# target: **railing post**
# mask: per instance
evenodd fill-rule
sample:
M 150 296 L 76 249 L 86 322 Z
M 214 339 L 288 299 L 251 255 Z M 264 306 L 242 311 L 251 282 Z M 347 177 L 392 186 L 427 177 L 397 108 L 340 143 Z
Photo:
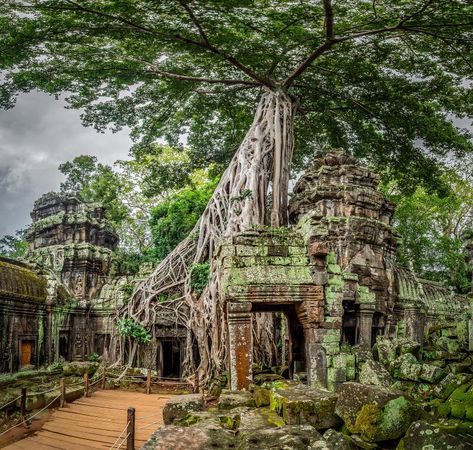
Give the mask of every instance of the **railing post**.
M 135 450 L 134 444 L 135 436 L 135 408 L 131 407 L 129 407 L 127 411 L 127 445 L 126 450 Z
M 20 418 L 23 423 L 24 421 L 24 425 L 27 426 L 28 424 L 25 419 L 26 419 L 26 407 L 27 389 L 25 388 L 21 388 L 21 392 L 20 409 Z
M 62 378 L 60 380 L 60 408 L 62 408 L 65 406 L 66 400 L 66 389 L 65 380 L 66 379 Z
M 85 374 L 84 372 L 84 397 L 89 397 L 89 375 L 87 371 Z
M 102 371 L 101 388 L 103 390 L 105 390 L 106 382 L 106 370 L 105 366 L 103 366 Z
M 147 374 L 146 390 L 146 394 L 150 394 L 151 392 L 151 369 L 148 369 Z

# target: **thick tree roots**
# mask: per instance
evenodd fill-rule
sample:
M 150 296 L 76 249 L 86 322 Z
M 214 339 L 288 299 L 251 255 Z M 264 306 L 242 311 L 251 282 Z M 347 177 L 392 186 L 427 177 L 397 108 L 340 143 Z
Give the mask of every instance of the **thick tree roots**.
M 267 92 L 261 98 L 251 127 L 220 181 L 209 203 L 190 235 L 177 246 L 157 267 L 150 277 L 139 285 L 128 304 L 120 312 L 120 316 L 127 315 L 151 330 L 164 320 L 185 327 L 188 331 L 183 366 L 184 376 L 190 375 L 197 371 L 200 384 L 205 385 L 226 366 L 226 331 L 224 306 L 219 291 L 219 277 L 212 257 L 220 237 L 267 223 L 267 196 L 270 180 L 273 185 L 271 220 L 272 226 L 279 226 L 286 223 L 289 168 L 294 143 L 293 134 L 293 123 L 294 105 L 285 93 Z M 190 273 L 193 265 L 209 260 L 211 267 L 210 282 L 199 299 L 192 292 Z M 255 330 L 260 348 L 254 351 L 266 354 L 274 349 L 274 335 L 266 315 L 259 315 L 255 321 Z M 198 361 L 194 360 L 194 346 L 198 348 Z

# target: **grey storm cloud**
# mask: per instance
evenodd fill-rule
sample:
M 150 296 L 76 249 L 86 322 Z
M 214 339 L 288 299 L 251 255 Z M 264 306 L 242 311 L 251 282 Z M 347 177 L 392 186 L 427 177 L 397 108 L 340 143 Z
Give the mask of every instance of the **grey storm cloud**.
M 58 170 L 58 165 L 81 154 L 95 155 L 101 163 L 112 164 L 118 159 L 126 159 L 131 145 L 127 129 L 115 134 L 110 132 L 105 134 L 97 133 L 94 129 L 82 127 L 79 111 L 64 109 L 65 102 L 41 93 L 31 93 L 20 96 L 14 109 L 4 111 L 0 110 L 0 235 L 13 234 L 15 230 L 22 228 L 31 223 L 29 214 L 36 199 L 44 193 L 58 189 L 63 177 Z

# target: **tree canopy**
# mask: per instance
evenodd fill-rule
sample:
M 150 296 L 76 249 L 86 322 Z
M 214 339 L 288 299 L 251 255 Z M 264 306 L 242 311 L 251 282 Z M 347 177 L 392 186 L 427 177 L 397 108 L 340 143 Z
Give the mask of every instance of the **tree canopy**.
M 471 288 L 471 268 L 467 259 L 465 248 L 467 235 L 473 230 L 473 189 L 471 163 L 465 166 L 448 169 L 442 176 L 442 181 L 448 189 L 447 194 L 441 197 L 436 192 L 428 193 L 423 187 L 418 187 L 412 194 L 404 195 L 398 193 L 389 195 L 396 204 L 394 225 L 401 238 L 398 249 L 397 258 L 400 264 L 407 267 L 412 267 L 419 276 L 441 283 L 447 287 L 451 287 L 462 293 L 468 293 Z
M 451 121 L 456 117 L 472 117 L 472 85 L 466 81 L 473 69 L 473 5 L 469 0 L 347 1 L 193 0 L 173 0 L 162 2 L 143 0 L 108 1 L 104 0 L 7 0 L 0 5 L 0 68 L 4 73 L 0 90 L 0 106 L 12 107 L 18 93 L 39 89 L 57 95 L 67 91 L 70 106 L 83 109 L 83 122 L 98 129 L 131 127 L 133 138 L 143 146 L 151 144 L 158 137 L 164 137 L 174 145 L 182 134 L 187 134 L 191 160 L 195 167 L 204 167 L 210 162 L 227 164 L 250 123 L 258 97 L 266 90 L 284 90 L 297 100 L 295 163 L 299 165 L 317 149 L 331 146 L 344 147 L 384 168 L 410 188 L 421 179 L 432 186 L 436 184 L 438 169 L 435 159 L 450 154 L 461 155 L 472 149 L 470 132 L 456 127 Z

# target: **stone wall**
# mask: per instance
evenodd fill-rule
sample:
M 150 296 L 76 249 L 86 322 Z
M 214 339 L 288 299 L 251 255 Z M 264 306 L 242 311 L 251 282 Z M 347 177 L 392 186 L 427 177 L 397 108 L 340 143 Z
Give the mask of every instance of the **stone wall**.
M 23 368 L 36 368 L 67 357 L 70 352 L 70 341 L 61 344 L 60 339 L 68 336 L 72 328 L 73 322 L 72 312 L 76 306 L 67 296 L 67 292 L 52 278 L 32 271 L 24 264 L 2 258 L 0 262 L 0 372 L 13 372 Z

